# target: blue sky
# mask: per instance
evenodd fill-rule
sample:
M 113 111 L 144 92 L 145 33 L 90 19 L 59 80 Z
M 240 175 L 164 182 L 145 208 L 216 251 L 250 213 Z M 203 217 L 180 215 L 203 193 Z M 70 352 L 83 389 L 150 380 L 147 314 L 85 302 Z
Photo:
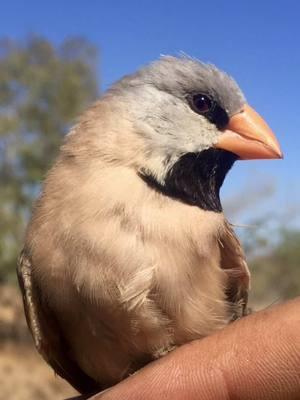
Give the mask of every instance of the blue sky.
M 256 207 L 244 214 L 236 216 L 235 222 L 244 222 L 251 216 L 267 211 L 284 211 L 294 206 L 298 211 L 300 195 L 299 175 L 300 155 L 300 26 L 299 21 L 300 5 L 298 1 L 267 0 L 237 1 L 200 0 L 182 1 L 177 0 L 155 1 L 120 1 L 68 1 L 2 1 L 1 11 L 0 36 L 7 36 L 21 39 L 31 33 L 38 33 L 58 44 L 65 38 L 71 36 L 84 36 L 101 49 L 100 70 L 103 90 L 115 80 L 163 54 L 176 54 L 181 51 L 205 61 L 212 62 L 228 72 L 238 81 L 249 102 L 269 123 L 281 143 L 285 156 L 284 161 L 264 161 L 238 162 L 227 179 L 223 189 L 223 197 L 228 199 L 237 193 L 241 193 L 241 202 L 255 203 Z M 259 187 L 262 191 L 265 185 L 270 185 L 275 188 L 272 197 L 256 204 L 253 194 Z

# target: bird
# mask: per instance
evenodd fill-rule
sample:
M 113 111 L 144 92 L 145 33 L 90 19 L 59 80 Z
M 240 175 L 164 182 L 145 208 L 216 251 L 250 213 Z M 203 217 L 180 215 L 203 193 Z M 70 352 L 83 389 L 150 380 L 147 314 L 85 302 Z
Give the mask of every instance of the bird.
M 47 175 L 27 229 L 17 269 L 27 320 L 36 348 L 55 371 L 82 394 L 94 393 L 116 384 L 150 362 L 161 357 L 185 343 L 207 336 L 246 314 L 250 275 L 242 247 L 223 211 L 220 196 L 220 189 L 227 174 L 237 160 L 278 159 L 283 157 L 278 141 L 267 123 L 247 102 L 241 89 L 233 78 L 215 66 L 187 56 L 163 56 L 157 60 L 122 78 L 114 84 L 85 112 L 66 136 L 56 160 Z

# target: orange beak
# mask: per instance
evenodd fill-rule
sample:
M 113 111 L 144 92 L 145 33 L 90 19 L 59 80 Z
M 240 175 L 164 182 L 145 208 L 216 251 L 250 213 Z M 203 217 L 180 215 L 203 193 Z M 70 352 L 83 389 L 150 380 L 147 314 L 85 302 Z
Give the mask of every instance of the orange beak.
M 220 136 L 218 141 L 215 145 L 215 147 L 229 151 L 236 154 L 242 159 L 246 160 L 253 159 L 277 159 L 284 158 L 278 142 L 275 136 L 269 127 L 260 115 L 246 103 L 240 113 L 233 115 L 230 119 L 226 129 Z

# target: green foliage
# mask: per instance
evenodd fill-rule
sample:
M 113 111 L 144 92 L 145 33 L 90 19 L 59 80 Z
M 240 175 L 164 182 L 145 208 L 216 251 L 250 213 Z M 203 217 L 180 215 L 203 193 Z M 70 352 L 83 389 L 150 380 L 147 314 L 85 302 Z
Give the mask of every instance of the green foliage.
M 256 303 L 270 304 L 276 301 L 295 297 L 300 295 L 300 275 L 299 271 L 300 265 L 300 232 L 295 230 L 279 230 L 278 235 L 277 243 L 270 248 L 265 254 L 256 257 L 249 262 L 252 274 L 252 296 Z
M 79 113 L 92 101 L 98 96 L 98 85 L 96 72 L 97 52 L 93 46 L 84 40 L 79 38 L 68 39 L 61 46 L 56 48 L 45 39 L 38 37 L 31 37 L 24 43 L 16 42 L 8 39 L 0 41 L 0 208 L 0 282 L 10 279 L 14 274 L 17 255 L 20 249 L 24 228 L 29 216 L 32 202 L 38 191 L 40 183 L 56 155 L 63 136 L 74 122 Z

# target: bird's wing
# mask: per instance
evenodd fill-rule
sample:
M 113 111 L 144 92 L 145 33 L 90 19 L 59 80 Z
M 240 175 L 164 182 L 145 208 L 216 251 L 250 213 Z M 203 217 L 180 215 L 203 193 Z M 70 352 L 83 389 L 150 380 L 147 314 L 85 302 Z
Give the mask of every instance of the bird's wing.
M 232 225 L 226 222 L 224 231 L 220 239 L 221 267 L 228 272 L 228 284 L 226 292 L 228 301 L 234 305 L 237 305 L 233 318 L 235 319 L 247 314 L 249 311 L 247 307 L 248 297 L 248 293 L 250 282 L 250 275 L 243 250 L 241 245 L 233 230 Z
M 33 337 L 37 350 L 55 371 L 59 375 L 66 380 L 76 389 L 82 393 L 93 393 L 101 389 L 98 384 L 84 373 L 74 361 L 69 358 L 68 353 L 68 347 L 64 340 L 62 333 L 57 322 L 54 314 L 51 310 L 47 302 L 41 295 L 40 290 L 32 276 L 32 264 L 29 257 L 23 249 L 18 262 L 17 271 L 19 282 L 23 296 L 24 308 L 28 325 Z

